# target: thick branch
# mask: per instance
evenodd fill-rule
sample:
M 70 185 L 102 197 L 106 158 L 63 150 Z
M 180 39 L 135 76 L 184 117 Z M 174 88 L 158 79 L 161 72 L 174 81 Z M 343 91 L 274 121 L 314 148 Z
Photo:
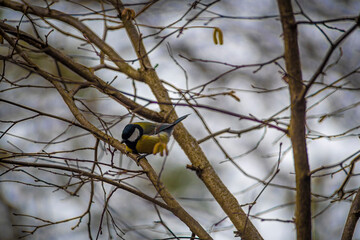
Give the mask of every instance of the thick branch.
M 0 28 L 4 29 L 8 33 L 14 36 L 18 37 L 32 46 L 37 48 L 55 59 L 89 82 L 100 91 L 112 98 L 116 101 L 124 106 L 128 109 L 143 116 L 156 121 L 160 121 L 162 119 L 158 113 L 148 109 L 126 97 L 120 92 L 115 88 L 105 82 L 100 78 L 96 76 L 93 72 L 83 65 L 76 62 L 70 57 L 58 50 L 52 47 L 48 44 L 42 42 L 30 35 L 24 32 L 20 31 L 13 27 L 7 24 L 0 22 Z
M 100 38 L 89 28 L 84 24 L 77 19 L 68 14 L 52 9 L 44 8 L 36 6 L 22 4 L 8 0 L 0 0 L 0 5 L 6 7 L 13 9 L 13 10 L 22 12 L 25 14 L 33 14 L 45 18 L 45 17 L 59 20 L 70 25 L 78 30 L 92 43 L 96 46 L 109 57 L 112 61 L 119 69 L 122 72 L 134 79 L 141 80 L 140 75 L 138 71 L 134 69 L 128 64 L 105 42 Z
M 59 82 L 54 80 L 51 75 L 41 69 L 35 64 L 31 60 L 21 48 L 4 32 L 2 28 L 0 28 L 0 33 L 4 38 L 15 50 L 29 65 L 37 73 L 49 81 L 57 90 L 78 122 L 82 125 L 97 138 L 105 142 L 124 153 L 125 153 L 125 146 L 116 139 L 106 134 L 97 128 L 85 118 L 85 117 L 77 107 L 71 94 L 65 90 Z M 141 161 L 141 166 L 156 189 L 161 197 L 169 207 L 174 215 L 187 225 L 191 231 L 197 235 L 202 239 L 212 239 L 210 236 L 192 216 L 186 212 L 165 187 L 158 177 L 155 171 L 147 161 Z M 133 154 L 129 154 L 127 155 L 137 162 L 137 155 Z
M 302 78 L 300 58 L 297 37 L 297 27 L 293 13 L 291 2 L 291 0 L 278 0 L 278 6 L 280 14 L 283 31 L 285 52 L 284 54 L 291 101 L 291 117 L 289 133 L 291 138 L 296 176 L 296 206 L 295 219 L 297 231 L 297 239 L 311 240 L 311 185 L 309 171 L 305 131 L 306 117 L 305 119 L 306 109 L 306 103 L 305 98 L 300 98 L 302 92 L 304 88 Z
M 341 240 L 351 240 L 353 236 L 357 222 L 360 216 L 360 187 L 353 201 L 350 209 L 349 212 L 346 223 L 344 227 L 344 228 Z
M 196 140 L 184 127 L 180 122 L 175 129 L 174 134 L 175 138 L 186 154 L 194 167 L 197 171 L 198 175 L 232 222 L 236 228 L 239 235 L 244 239 L 263 239 L 259 233 L 240 206 L 238 202 L 221 180 L 209 162 Z M 168 121 L 174 121 L 177 117 L 177 116 L 171 104 L 170 98 L 166 89 L 163 85 L 150 63 L 144 46 L 139 33 L 131 20 L 126 19 L 122 17 L 127 32 L 137 54 L 142 63 L 143 77 L 145 81 L 150 87 L 158 102 L 169 103 L 170 105 L 161 103 L 160 108 L 166 114 L 165 118 Z M 109 0 L 118 10 L 119 13 L 123 12 L 124 8 L 120 0 Z

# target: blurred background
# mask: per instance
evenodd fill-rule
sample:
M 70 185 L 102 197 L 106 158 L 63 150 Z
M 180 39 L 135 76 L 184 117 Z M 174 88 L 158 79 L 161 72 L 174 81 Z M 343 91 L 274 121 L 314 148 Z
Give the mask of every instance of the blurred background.
M 175 103 L 201 104 L 268 122 L 286 130 L 289 123 L 289 96 L 287 82 L 283 78 L 284 70 L 282 32 L 276 1 L 229 1 L 129 1 L 122 2 L 139 14 L 135 20 L 153 65 Z M 171 239 L 164 223 L 178 236 L 190 237 L 189 228 L 169 212 L 123 190 L 64 171 L 39 168 L 23 168 L 0 164 L 0 223 L 1 239 L 14 239 L 24 236 L 28 239 L 87 239 L 91 238 L 108 239 Z M 264 239 L 296 239 L 296 232 L 294 223 L 295 179 L 290 139 L 283 132 L 265 125 L 206 108 L 175 106 L 178 116 L 192 114 L 182 122 L 198 141 L 209 160 L 225 184 L 243 206 Z M 98 143 L 90 133 L 74 125 L 49 116 L 49 114 L 76 121 L 61 97 L 49 82 L 18 64 L 21 59 L 16 53 L 11 61 L 5 57 L 11 54 L 12 49 L 6 41 L 0 45 L 1 61 L 0 98 L 16 104 L 0 101 L 0 157 L 7 158 L 14 153 L 19 161 L 67 165 L 88 171 L 93 167 L 94 151 L 100 164 L 94 172 L 114 179 L 156 198 L 156 191 L 133 161 L 102 142 Z M 307 95 L 307 142 L 311 170 L 316 170 L 312 176 L 313 208 L 313 239 L 339 239 L 355 192 L 359 186 L 359 168 L 354 160 L 359 154 L 360 80 L 360 32 L 356 29 L 332 54 L 323 72 Z M 7 23 L 34 36 L 38 35 L 52 46 L 64 52 L 74 60 L 94 70 L 96 75 L 116 88 L 129 94 L 130 98 L 152 110 L 159 111 L 159 107 L 140 98 L 156 100 L 146 84 L 133 80 L 116 70 L 112 62 L 105 58 L 106 67 L 101 63 L 98 48 L 87 42 L 82 34 L 71 26 L 55 20 L 22 13 L 0 6 L 0 16 Z M 300 1 L 292 2 L 298 23 L 299 43 L 304 82 L 309 80 L 323 60 L 331 45 L 353 25 L 360 9 L 360 2 L 355 0 L 340 1 L 324 0 L 314 2 Z M 195 173 L 185 167 L 190 162 L 173 138 L 169 144 L 170 152 L 167 157 L 153 156 L 148 157 L 149 162 L 157 171 L 165 185 L 187 211 L 216 239 L 234 239 L 235 228 Z M 139 66 L 136 55 L 113 7 L 105 1 L 31 1 L 32 5 L 59 10 L 80 20 L 105 41 L 137 70 Z M 122 128 L 132 120 L 145 120 L 131 114 L 121 105 L 94 88 L 84 88 L 76 94 L 77 106 L 93 124 L 120 140 Z M 81 81 L 80 77 L 44 54 L 23 43 L 34 61 L 45 70 L 73 81 Z M 223 35 L 223 45 L 215 44 L 213 38 L 214 28 L 220 29 Z M 359 226 L 353 236 L 360 240 Z M 205 137 L 220 131 L 214 139 Z M 24 108 L 36 109 L 39 113 Z M 85 214 L 90 205 L 90 214 Z

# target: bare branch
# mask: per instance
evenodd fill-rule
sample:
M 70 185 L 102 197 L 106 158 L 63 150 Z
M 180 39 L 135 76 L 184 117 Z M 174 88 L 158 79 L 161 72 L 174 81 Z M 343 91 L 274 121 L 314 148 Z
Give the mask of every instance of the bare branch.
M 297 239 L 310 240 L 312 231 L 311 226 L 311 188 L 307 150 L 305 131 L 306 119 L 306 103 L 304 98 L 299 98 L 303 91 L 302 75 L 299 50 L 298 46 L 297 31 L 295 19 L 290 0 L 277 0 L 280 14 L 283 31 L 285 52 L 286 76 L 288 80 L 291 102 L 291 118 L 289 132 L 291 138 L 294 161 L 296 177 L 296 208 L 295 219 L 297 231 Z
M 360 216 L 360 189 L 358 189 L 357 193 L 351 205 L 346 222 L 344 228 L 341 240 L 349 240 L 353 239 L 353 235 L 355 230 L 356 225 Z

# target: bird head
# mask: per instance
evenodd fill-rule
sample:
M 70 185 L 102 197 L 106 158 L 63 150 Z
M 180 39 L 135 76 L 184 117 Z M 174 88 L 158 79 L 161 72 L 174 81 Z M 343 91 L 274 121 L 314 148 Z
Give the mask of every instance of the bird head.
M 141 126 L 137 124 L 130 124 L 126 125 L 122 133 L 122 143 L 125 143 L 128 147 L 133 148 L 135 148 L 132 146 L 135 146 L 137 141 L 140 139 L 143 134 L 143 130 Z

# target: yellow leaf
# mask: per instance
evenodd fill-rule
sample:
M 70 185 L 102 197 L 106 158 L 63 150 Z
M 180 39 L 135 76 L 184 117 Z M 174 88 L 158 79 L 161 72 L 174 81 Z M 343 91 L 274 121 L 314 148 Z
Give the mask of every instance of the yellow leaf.
M 219 43 L 221 45 L 223 45 L 223 33 L 221 29 L 217 27 L 215 27 L 213 33 L 213 40 L 216 45 Z

